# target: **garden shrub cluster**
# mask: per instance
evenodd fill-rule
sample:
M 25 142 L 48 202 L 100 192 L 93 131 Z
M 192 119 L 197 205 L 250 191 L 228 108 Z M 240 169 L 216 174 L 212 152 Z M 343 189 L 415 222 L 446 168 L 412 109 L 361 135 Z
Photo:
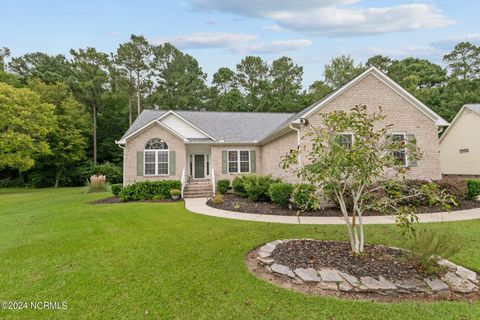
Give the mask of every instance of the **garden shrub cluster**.
M 286 207 L 290 204 L 291 200 L 291 198 L 294 187 L 293 185 L 289 183 L 278 182 L 276 183 L 272 183 L 269 188 L 269 194 L 271 201 L 281 207 Z
M 308 184 L 299 184 L 294 187 L 293 193 L 293 202 L 296 207 L 302 210 L 307 211 L 311 211 L 319 208 L 319 201 L 317 196 L 315 195 L 316 187 L 312 185 Z
M 216 184 L 217 192 L 219 192 L 221 194 L 225 194 L 230 186 L 230 180 L 226 179 L 221 179 L 217 181 L 217 186 Z
M 181 189 L 181 184 L 180 180 L 163 180 L 161 181 L 149 181 L 139 182 L 123 187 L 120 192 L 119 196 L 122 201 L 154 200 L 168 199 L 171 197 L 170 190 L 175 189 Z
M 123 187 L 123 185 L 121 184 L 112 184 L 111 186 L 111 190 L 112 192 L 115 196 L 119 196 L 120 193 Z
M 306 211 L 310 211 L 318 208 L 319 201 L 317 196 L 315 195 L 316 189 L 313 185 L 305 184 L 296 185 L 287 183 L 283 183 L 280 179 L 269 176 L 260 176 L 253 174 L 234 177 L 232 184 L 233 190 L 236 195 L 247 198 L 255 202 L 264 201 L 270 201 L 282 207 L 287 207 L 291 202 L 297 208 Z
M 475 200 L 480 194 L 480 180 L 468 180 L 467 183 L 467 189 L 468 187 L 467 194 L 467 198 L 470 200 Z
M 246 197 L 255 202 L 264 201 L 271 201 L 268 193 L 270 185 L 274 183 L 280 182 L 280 179 L 273 178 L 269 175 L 270 176 L 261 176 L 253 174 L 240 176 L 235 177 L 232 183 L 233 189 L 236 194 L 241 197 Z

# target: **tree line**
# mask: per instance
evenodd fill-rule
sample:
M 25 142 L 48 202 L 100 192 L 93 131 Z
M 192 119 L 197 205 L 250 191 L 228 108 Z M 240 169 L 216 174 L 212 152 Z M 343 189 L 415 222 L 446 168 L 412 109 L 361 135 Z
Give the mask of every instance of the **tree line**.
M 53 55 L 37 52 L 11 58 L 9 48 L 0 48 L 0 179 L 4 184 L 21 182 L 39 186 L 83 184 L 91 168 L 99 163 L 122 164 L 122 150 L 113 142 L 121 137 L 142 110 L 154 108 L 177 110 L 263 112 L 297 112 L 339 87 L 370 66 L 376 66 L 447 120 L 452 120 L 462 104 L 480 102 L 480 48 L 468 42 L 459 43 L 443 58 L 446 68 L 425 59 L 409 58 L 397 60 L 381 55 L 372 56 L 364 63 L 357 63 L 349 56 L 334 57 L 324 68 L 324 78 L 313 82 L 306 90 L 302 88 L 303 68 L 286 56 L 274 60 L 270 63 L 257 56 L 246 56 L 233 68 L 221 67 L 213 74 L 211 83 L 207 84 L 207 75 L 194 57 L 179 50 L 169 43 L 153 45 L 142 36 L 132 35 L 128 41 L 119 45 L 114 53 L 105 53 L 91 47 L 70 50 L 69 57 L 63 54 Z

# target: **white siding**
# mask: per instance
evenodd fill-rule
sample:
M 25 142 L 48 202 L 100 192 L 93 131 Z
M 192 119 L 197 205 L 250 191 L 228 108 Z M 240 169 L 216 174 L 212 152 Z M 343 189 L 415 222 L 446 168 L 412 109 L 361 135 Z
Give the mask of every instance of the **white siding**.
M 465 108 L 464 110 L 440 142 L 440 155 L 442 174 L 466 175 L 476 175 L 480 174 L 480 115 L 477 114 Z M 468 149 L 467 153 L 460 153 L 460 149 Z
M 209 138 L 207 136 L 184 121 L 176 116 L 172 114 L 170 114 L 160 120 L 162 124 L 163 124 L 187 139 L 190 138 Z

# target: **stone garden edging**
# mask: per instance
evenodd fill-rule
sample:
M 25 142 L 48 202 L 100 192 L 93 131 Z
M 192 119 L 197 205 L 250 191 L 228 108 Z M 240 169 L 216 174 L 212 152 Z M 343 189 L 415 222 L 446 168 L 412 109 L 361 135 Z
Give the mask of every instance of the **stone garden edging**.
M 438 264 L 448 269 L 444 276 L 419 279 L 409 279 L 398 281 L 393 281 L 386 279 L 381 275 L 375 276 L 356 277 L 334 269 L 328 269 L 298 268 L 293 270 L 286 266 L 275 262 L 271 255 L 278 244 L 299 239 L 288 240 L 275 240 L 251 251 L 249 259 L 258 261 L 258 266 L 254 267 L 250 264 L 248 269 L 258 274 L 258 269 L 268 275 L 260 278 L 279 284 L 274 280 L 280 280 L 283 287 L 294 288 L 302 285 L 335 295 L 354 293 L 360 296 L 364 294 L 369 298 L 368 294 L 387 296 L 397 295 L 398 296 L 419 295 L 429 296 L 433 299 L 440 299 L 451 294 L 477 294 L 477 300 L 480 296 L 478 294 L 479 276 L 473 271 L 445 259 L 438 260 Z M 312 239 L 300 239 L 301 240 L 314 240 Z

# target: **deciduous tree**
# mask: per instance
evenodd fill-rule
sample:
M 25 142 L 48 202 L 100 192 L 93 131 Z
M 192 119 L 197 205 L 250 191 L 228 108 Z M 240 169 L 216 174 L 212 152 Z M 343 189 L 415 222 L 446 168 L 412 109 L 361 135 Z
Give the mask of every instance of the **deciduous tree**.
M 54 106 L 41 101 L 39 95 L 26 88 L 16 88 L 4 83 L 0 83 L 0 169 L 6 168 L 17 169 L 20 171 L 25 171 L 31 168 L 38 157 L 50 154 L 50 149 L 47 140 L 47 135 L 53 130 L 55 123 Z

